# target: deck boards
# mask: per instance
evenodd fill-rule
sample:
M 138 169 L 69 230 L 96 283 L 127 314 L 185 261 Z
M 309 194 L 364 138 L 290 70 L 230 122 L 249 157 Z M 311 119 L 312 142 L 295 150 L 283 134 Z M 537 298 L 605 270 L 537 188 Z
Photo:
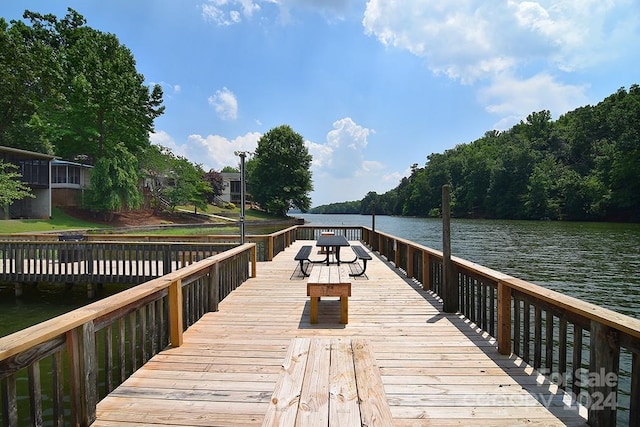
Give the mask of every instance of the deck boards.
M 458 316 L 440 313 L 441 302 L 434 296 L 399 275 L 382 260 L 374 256 L 367 266 L 367 278 L 353 280 L 349 308 L 349 324 L 339 324 L 340 303 L 338 298 L 323 298 L 317 324 L 309 324 L 309 299 L 306 294 L 306 279 L 290 279 L 299 263 L 293 259 L 301 245 L 313 243 L 299 240 L 270 262 L 258 263 L 257 277 L 249 280 L 219 304 L 220 311 L 206 315 L 185 333 L 183 346 L 161 352 L 98 405 L 96 426 L 110 427 L 167 425 L 174 426 L 261 426 L 291 339 L 295 337 L 355 337 L 367 339 L 376 358 L 395 425 L 400 426 L 431 425 L 585 425 L 586 410 L 567 406 L 568 400 L 519 359 L 497 354 L 495 341 Z

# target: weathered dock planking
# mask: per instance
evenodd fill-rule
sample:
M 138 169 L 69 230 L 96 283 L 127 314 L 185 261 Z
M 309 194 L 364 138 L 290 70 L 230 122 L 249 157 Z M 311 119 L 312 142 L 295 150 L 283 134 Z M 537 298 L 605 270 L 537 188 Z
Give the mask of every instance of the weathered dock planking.
M 298 240 L 271 261 L 258 264 L 256 277 L 248 280 L 219 303 L 219 311 L 206 314 L 185 332 L 181 346 L 160 352 L 98 404 L 95 427 L 150 426 L 204 426 L 261 425 L 266 414 L 291 340 L 296 337 L 351 338 L 367 339 L 377 362 L 393 419 L 396 426 L 433 425 L 586 425 L 587 409 L 575 405 L 566 394 L 517 357 L 499 354 L 496 341 L 460 315 L 442 313 L 441 301 L 430 291 L 423 290 L 421 285 L 399 275 L 382 260 L 376 257 L 369 263 L 366 277 L 353 280 L 348 324 L 339 324 L 340 302 L 336 299 L 322 299 L 318 324 L 309 323 L 309 299 L 306 292 L 306 278 L 291 276 L 297 264 L 293 259 L 300 246 L 310 242 Z

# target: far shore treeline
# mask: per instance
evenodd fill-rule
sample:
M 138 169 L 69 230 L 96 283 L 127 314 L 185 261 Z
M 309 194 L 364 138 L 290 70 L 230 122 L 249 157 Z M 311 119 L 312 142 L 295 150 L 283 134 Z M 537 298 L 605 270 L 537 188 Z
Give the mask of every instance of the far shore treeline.
M 451 184 L 452 214 L 456 217 L 510 219 L 640 222 L 640 86 L 633 84 L 627 92 L 623 87 L 594 106 L 587 105 L 570 112 L 552 122 L 549 110 L 533 113 L 507 131 L 490 131 L 475 141 L 457 146 L 443 153 L 428 155 L 424 166 L 412 165 L 410 176 L 403 178 L 397 187 L 383 194 L 369 192 L 362 200 L 330 204 L 311 209 L 309 213 L 337 213 L 378 214 L 412 216 L 438 216 L 440 212 L 442 185 Z

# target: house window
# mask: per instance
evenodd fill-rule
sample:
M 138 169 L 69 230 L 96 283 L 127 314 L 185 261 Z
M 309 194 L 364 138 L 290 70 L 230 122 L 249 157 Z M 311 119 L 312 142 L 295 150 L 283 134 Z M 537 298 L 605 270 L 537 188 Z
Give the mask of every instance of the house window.
M 230 184 L 231 184 L 230 188 L 230 192 L 233 193 L 240 193 L 241 191 L 241 182 L 239 181 L 231 181 Z
M 20 160 L 19 164 L 23 182 L 33 185 L 48 185 L 49 181 L 48 177 L 49 177 L 48 161 L 42 160 Z
M 68 179 L 69 183 L 79 185 L 80 183 L 80 168 L 76 167 L 69 167 L 68 170 Z
M 52 171 L 52 182 L 55 183 L 66 183 L 66 166 L 53 166 Z
M 80 185 L 80 176 L 81 172 L 79 167 L 71 166 L 63 165 L 65 166 L 53 166 L 52 171 L 52 182 L 58 184 L 73 184 Z

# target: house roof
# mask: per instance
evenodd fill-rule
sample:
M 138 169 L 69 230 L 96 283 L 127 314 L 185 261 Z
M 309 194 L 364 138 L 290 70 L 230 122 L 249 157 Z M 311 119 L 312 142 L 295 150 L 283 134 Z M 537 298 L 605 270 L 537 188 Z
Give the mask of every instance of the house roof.
M 70 166 L 75 166 L 89 169 L 95 167 L 92 165 L 84 164 L 80 163 L 62 160 L 57 159 L 53 159 L 52 161 L 52 165 L 59 166 L 67 165 Z
M 4 146 L 0 146 L 0 152 L 23 156 L 26 157 L 39 158 L 51 160 L 54 159 L 54 156 L 46 154 L 29 151 L 11 147 Z

